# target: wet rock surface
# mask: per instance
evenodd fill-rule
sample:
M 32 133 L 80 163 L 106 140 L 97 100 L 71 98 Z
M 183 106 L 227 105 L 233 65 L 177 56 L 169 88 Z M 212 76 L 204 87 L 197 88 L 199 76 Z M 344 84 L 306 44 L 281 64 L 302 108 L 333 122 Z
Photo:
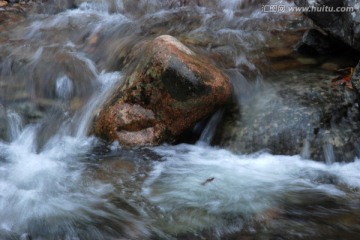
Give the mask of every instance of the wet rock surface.
M 360 118 L 356 91 L 347 89 L 343 86 L 331 86 L 332 74 L 326 71 L 300 71 L 289 71 L 267 80 L 262 89 L 247 101 L 243 102 L 240 110 L 241 116 L 234 108 L 231 113 L 225 114 L 226 118 L 218 131 L 217 141 L 220 145 L 241 153 L 250 153 L 262 150 L 267 150 L 274 154 L 282 154 L 291 155 L 302 154 L 303 157 L 330 162 L 337 161 L 353 161 L 358 153 L 359 135 L 360 131 L 359 122 Z
M 46 2 L 42 0 L 0 0 L 0 14 L 2 14 L 5 12 L 24 12 L 27 10 L 31 9 L 32 5 L 33 7 L 35 3 Z
M 125 145 L 137 145 L 158 144 L 165 141 L 172 141 L 186 130 L 192 128 L 195 123 L 213 112 L 227 101 L 231 94 L 229 81 L 225 75 L 205 58 L 197 55 L 176 39 L 168 35 L 164 35 L 145 43 L 141 43 L 133 48 L 139 53 L 129 62 L 130 69 L 124 83 L 116 92 L 97 117 L 94 130 L 95 134 L 108 140 L 116 140 Z
M 360 61 L 355 68 L 351 79 L 351 83 L 353 87 L 359 95 L 360 93 Z
M 340 53 L 341 51 L 348 50 L 349 47 L 341 42 L 335 39 L 330 36 L 323 33 L 316 29 L 310 29 L 306 31 L 302 39 L 295 47 L 297 51 L 301 54 L 314 56 L 321 55 L 326 55 Z
M 360 6 L 358 2 L 353 0 L 339 0 L 341 1 L 323 0 L 314 1 L 306 0 L 296 0 L 295 2 L 298 6 L 302 7 L 306 7 L 310 6 L 319 7 L 324 6 L 333 7 L 334 11 L 332 12 L 317 11 L 313 11 L 305 13 L 305 15 L 312 19 L 314 23 L 327 32 L 355 49 L 359 51 L 360 49 Z M 355 12 L 337 12 L 336 9 L 343 7 L 354 7 Z
M 32 13 L 40 13 L 53 14 L 58 13 L 65 10 L 75 8 L 77 7 L 74 2 L 74 0 L 0 0 L 0 29 L 6 25 L 11 25 L 18 22 L 26 19 Z

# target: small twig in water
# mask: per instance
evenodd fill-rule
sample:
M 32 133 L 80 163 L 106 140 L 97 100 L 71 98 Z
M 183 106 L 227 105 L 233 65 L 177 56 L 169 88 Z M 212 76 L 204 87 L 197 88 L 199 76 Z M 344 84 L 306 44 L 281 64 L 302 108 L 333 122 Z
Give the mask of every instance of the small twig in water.
M 205 181 L 200 184 L 203 185 L 203 186 L 207 184 L 208 183 L 212 182 L 212 181 L 216 178 L 212 177 L 205 180 Z

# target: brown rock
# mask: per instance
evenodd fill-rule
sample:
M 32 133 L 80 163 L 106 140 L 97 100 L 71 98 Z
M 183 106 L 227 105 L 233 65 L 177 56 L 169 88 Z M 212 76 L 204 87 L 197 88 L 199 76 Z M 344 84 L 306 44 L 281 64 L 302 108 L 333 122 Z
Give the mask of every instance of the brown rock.
M 0 0 L 0 7 L 5 7 L 9 4 L 8 3 L 7 1 L 2 1 Z
M 231 94 L 231 87 L 228 78 L 218 69 L 205 58 L 196 54 L 173 37 L 165 35 L 148 42 L 143 42 L 134 47 L 132 56 L 127 67 L 128 75 L 124 82 L 108 102 L 96 118 L 94 130 L 95 134 L 110 141 L 117 140 L 123 145 L 155 145 L 166 141 L 170 142 L 186 130 L 190 128 L 198 121 L 208 116 L 227 101 Z

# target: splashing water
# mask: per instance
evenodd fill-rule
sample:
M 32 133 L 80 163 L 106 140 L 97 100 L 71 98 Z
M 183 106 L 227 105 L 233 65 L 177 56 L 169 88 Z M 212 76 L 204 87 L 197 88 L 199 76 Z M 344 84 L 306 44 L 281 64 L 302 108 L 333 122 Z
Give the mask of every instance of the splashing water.
M 81 124 L 78 129 L 75 137 L 71 136 L 70 125 L 65 124 L 58 133 L 51 137 L 44 146 L 39 150 L 37 138 L 42 124 L 29 125 L 21 132 L 22 125 L 18 115 L 11 111 L 9 115 L 11 143 L 0 142 L 0 233 L 8 237 L 24 233 L 29 233 L 37 239 L 42 236 L 47 239 L 71 239 L 75 238 L 88 239 L 101 239 L 105 236 L 119 235 L 135 237 L 140 236 L 144 237 L 149 234 L 145 223 L 135 215 L 120 209 L 110 202 L 107 196 L 115 191 L 112 185 L 106 184 L 88 179 L 84 175 L 90 160 L 89 152 L 98 144 L 96 139 L 92 137 L 86 137 L 86 133 L 89 122 L 87 118 L 91 119 L 91 115 L 103 99 L 104 92 L 108 94 L 108 88 L 113 86 L 114 79 L 119 79 L 119 73 L 107 73 L 99 76 L 104 85 L 100 93 L 100 98 L 93 97 L 83 109 L 84 113 L 79 121 Z M 109 225 L 108 229 L 104 229 L 100 226 L 105 223 Z
M 156 152 L 163 157 L 164 162 L 155 164 L 154 168 L 144 186 L 143 193 L 151 202 L 159 207 L 163 215 L 172 217 L 159 220 L 166 230 L 173 234 L 185 231 L 194 231 L 212 226 L 220 236 L 226 233 L 240 231 L 244 228 L 244 225 L 253 219 L 268 218 L 267 214 L 274 210 L 278 215 L 285 214 L 292 215 L 291 211 L 302 211 L 296 208 L 297 204 L 320 205 L 312 211 L 320 215 L 321 208 L 326 207 L 327 198 L 344 203 L 358 200 L 358 193 L 352 194 L 352 190 L 360 188 L 360 177 L 358 173 L 360 169 L 360 160 L 347 164 L 334 164 L 330 165 L 303 159 L 299 156 L 276 156 L 265 153 L 260 153 L 252 155 L 236 155 L 228 151 L 210 147 L 186 145 L 177 146 L 166 146 L 157 148 Z M 302 223 L 303 228 L 315 228 L 310 224 Z

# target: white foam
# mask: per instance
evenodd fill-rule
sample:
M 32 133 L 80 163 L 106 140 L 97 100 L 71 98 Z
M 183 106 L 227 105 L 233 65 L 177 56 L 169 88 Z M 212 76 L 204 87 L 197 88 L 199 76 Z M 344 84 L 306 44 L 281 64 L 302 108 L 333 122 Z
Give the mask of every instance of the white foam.
M 299 201 L 306 201 L 307 197 L 315 193 L 322 193 L 331 197 L 346 197 L 346 193 L 341 185 L 346 185 L 349 192 L 354 187 L 360 187 L 360 160 L 350 163 L 337 163 L 329 165 L 319 162 L 303 159 L 299 156 L 278 156 L 267 153 L 262 153 L 251 155 L 237 155 L 226 150 L 202 146 L 180 145 L 178 146 L 166 146 L 160 147 L 155 151 L 163 156 L 164 162 L 155 164 L 154 169 L 144 186 L 143 195 L 165 212 L 174 214 L 182 219 L 182 223 L 191 228 L 193 218 L 188 218 L 187 215 L 195 214 L 198 221 L 206 222 L 211 225 L 206 219 L 211 219 L 218 223 L 223 214 L 230 213 L 246 218 L 253 216 L 258 213 L 281 206 L 287 199 L 290 193 Z M 203 211 L 206 212 L 206 218 L 199 213 Z

